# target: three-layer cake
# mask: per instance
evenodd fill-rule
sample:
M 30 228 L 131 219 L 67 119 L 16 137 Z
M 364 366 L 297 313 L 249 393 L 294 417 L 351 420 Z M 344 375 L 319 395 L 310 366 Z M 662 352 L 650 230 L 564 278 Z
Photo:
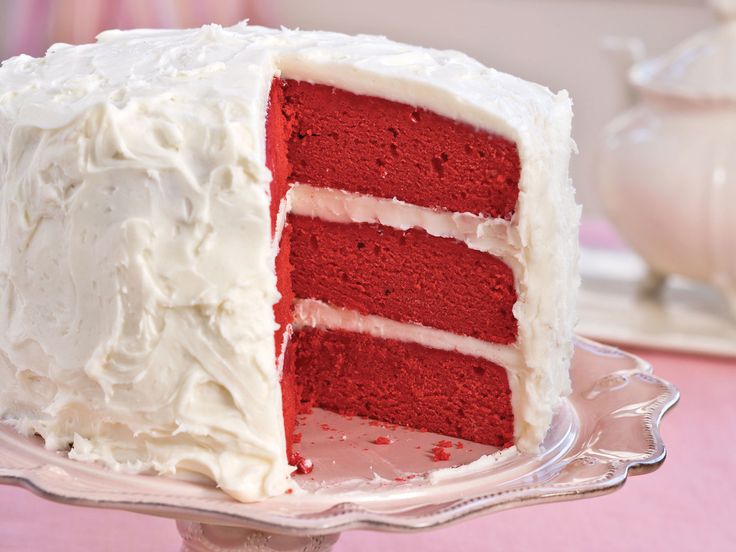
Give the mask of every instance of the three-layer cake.
M 185 31 L 110 31 L 89 46 L 54 45 L 45 58 L 16 57 L 2 64 L 0 78 L 0 416 L 24 433 L 40 433 L 49 448 L 70 448 L 70 457 L 102 462 L 119 470 L 204 473 L 237 499 L 253 500 L 283 492 L 289 484 L 290 454 L 297 413 L 316 406 L 504 447 L 514 443 L 523 451 L 535 452 L 549 426 L 555 405 L 568 390 L 577 271 L 577 208 L 569 178 L 571 104 L 567 96 L 490 69 L 459 53 L 418 48 L 375 37 L 267 29 L 242 25 L 227 29 L 214 26 Z

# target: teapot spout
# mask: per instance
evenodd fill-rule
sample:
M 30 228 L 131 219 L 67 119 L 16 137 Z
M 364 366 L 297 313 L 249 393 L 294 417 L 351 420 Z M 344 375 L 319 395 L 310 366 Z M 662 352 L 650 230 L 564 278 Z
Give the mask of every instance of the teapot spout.
M 628 76 L 629 69 L 634 65 L 645 58 L 646 52 L 645 46 L 642 40 L 632 37 L 609 36 L 604 38 L 601 44 L 601 48 L 607 55 L 618 74 L 621 81 L 625 83 L 628 91 L 627 97 L 629 105 L 633 105 L 636 100 L 636 96 L 635 91 L 630 82 Z

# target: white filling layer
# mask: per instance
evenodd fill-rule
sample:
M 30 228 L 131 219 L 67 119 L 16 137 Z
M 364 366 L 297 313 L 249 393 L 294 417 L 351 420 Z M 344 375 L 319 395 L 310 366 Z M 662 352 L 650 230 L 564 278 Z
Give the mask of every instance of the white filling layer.
M 295 182 L 289 193 L 289 209 L 292 214 L 314 217 L 331 222 L 346 223 L 376 223 L 401 230 L 419 228 L 436 237 L 451 238 L 464 242 L 468 247 L 512 261 L 518 254 L 520 248 L 518 232 L 510 222 L 504 219 L 488 218 L 470 213 L 458 213 L 436 210 L 409 204 L 399 200 L 373 197 L 329 188 L 319 188 Z
M 296 299 L 295 304 L 295 316 L 294 325 L 296 329 L 303 327 L 334 329 L 368 334 L 374 337 L 416 343 L 429 348 L 452 351 L 485 359 L 501 366 L 512 372 L 522 365 L 523 359 L 518 348 L 512 345 L 503 345 L 491 343 L 472 337 L 454 334 L 449 332 L 416 324 L 403 323 L 375 315 L 364 315 L 352 310 L 335 307 L 314 299 Z

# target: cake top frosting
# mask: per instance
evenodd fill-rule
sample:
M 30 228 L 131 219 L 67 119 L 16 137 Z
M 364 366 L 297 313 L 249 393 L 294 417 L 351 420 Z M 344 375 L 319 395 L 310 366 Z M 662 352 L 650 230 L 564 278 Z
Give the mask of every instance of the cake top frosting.
M 554 109 L 556 96 L 544 87 L 486 67 L 461 52 L 428 49 L 395 42 L 379 36 L 365 35 L 351 36 L 335 33 L 272 29 L 248 25 L 244 22 L 229 28 L 212 25 L 190 30 L 139 30 L 102 32 L 94 44 L 78 45 L 54 44 L 42 59 L 21 55 L 4 62 L 0 74 L 2 112 L 18 123 L 50 128 L 62 127 L 100 101 L 120 106 L 136 98 L 151 98 L 161 94 L 168 95 L 180 103 L 237 99 L 258 110 L 263 102 L 263 88 L 271 84 L 262 76 L 285 72 L 291 78 L 330 84 L 358 93 L 369 93 L 428 108 L 446 116 L 495 131 L 515 134 L 545 117 Z

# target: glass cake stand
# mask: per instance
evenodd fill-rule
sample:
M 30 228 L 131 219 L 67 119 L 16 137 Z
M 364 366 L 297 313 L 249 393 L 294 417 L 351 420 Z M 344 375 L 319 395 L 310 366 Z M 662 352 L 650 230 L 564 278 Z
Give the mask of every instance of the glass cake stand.
M 573 392 L 561 405 L 539 455 L 520 454 L 513 449 L 502 452 L 490 447 L 429 433 L 331 414 L 317 409 L 302 422 L 302 448 L 315 463 L 312 474 L 295 476 L 296 487 L 289 494 L 256 503 L 239 503 L 207 483 L 151 476 L 117 473 L 96 465 L 69 460 L 64 454 L 44 450 L 40 439 L 23 437 L 0 424 L 0 482 L 24 487 L 44 498 L 66 504 L 120 509 L 176 519 L 185 551 L 329 551 L 342 530 L 359 529 L 405 532 L 435 528 L 464 519 L 519 506 L 597 496 L 619 488 L 629 475 L 652 472 L 663 462 L 666 452 L 658 430 L 662 415 L 679 400 L 677 388 L 652 374 L 650 365 L 636 356 L 578 337 L 572 370 Z M 436 450 L 449 454 L 449 460 L 435 461 Z

